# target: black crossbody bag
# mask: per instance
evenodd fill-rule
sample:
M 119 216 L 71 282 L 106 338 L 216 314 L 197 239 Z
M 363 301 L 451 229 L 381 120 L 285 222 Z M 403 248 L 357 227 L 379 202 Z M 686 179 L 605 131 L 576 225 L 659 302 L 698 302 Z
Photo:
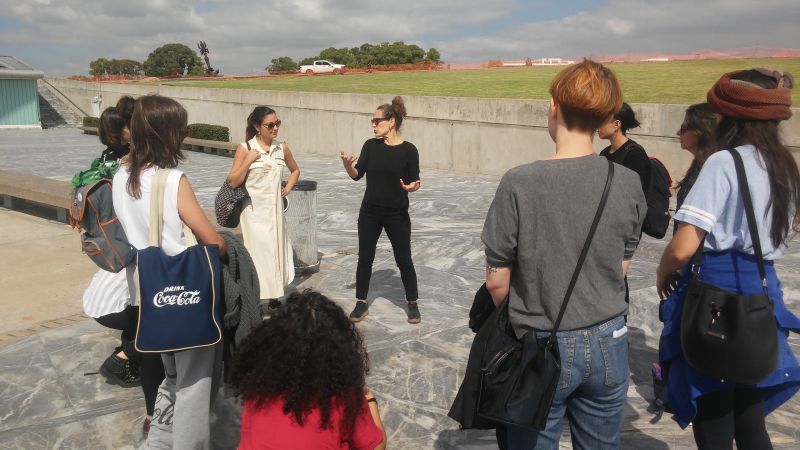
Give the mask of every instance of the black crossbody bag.
M 745 384 L 755 384 L 767 378 L 776 368 L 778 359 L 777 327 L 774 315 L 774 306 L 768 295 L 767 284 L 762 251 L 752 203 L 743 163 L 738 151 L 731 149 L 736 169 L 739 188 L 742 194 L 749 230 L 752 239 L 763 291 L 757 295 L 743 295 L 725 290 L 703 282 L 699 277 L 705 238 L 693 257 L 692 274 L 684 303 L 681 321 L 681 347 L 687 362 L 697 370 L 713 377 Z
M 567 289 L 552 331 L 547 338 L 537 338 L 534 331 L 527 332 L 521 339 L 517 339 L 510 323 L 508 312 L 508 298 L 500 305 L 496 321 L 485 324 L 493 327 L 485 348 L 481 365 L 480 387 L 476 409 L 479 416 L 495 422 L 539 430 L 545 427 L 561 372 L 560 357 L 556 335 L 602 214 L 607 201 L 614 174 L 614 163 L 608 160 L 608 175 L 600 202 Z

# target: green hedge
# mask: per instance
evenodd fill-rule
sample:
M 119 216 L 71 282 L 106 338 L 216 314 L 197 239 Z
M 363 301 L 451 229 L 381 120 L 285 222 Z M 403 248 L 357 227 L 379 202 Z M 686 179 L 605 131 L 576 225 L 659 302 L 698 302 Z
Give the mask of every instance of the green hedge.
M 189 137 L 199 139 L 211 140 L 216 141 L 229 142 L 230 140 L 228 127 L 216 125 L 197 123 L 188 125 L 189 131 Z
M 84 117 L 83 120 L 83 126 L 86 127 L 92 127 L 99 128 L 100 124 L 100 120 L 99 118 L 91 117 Z

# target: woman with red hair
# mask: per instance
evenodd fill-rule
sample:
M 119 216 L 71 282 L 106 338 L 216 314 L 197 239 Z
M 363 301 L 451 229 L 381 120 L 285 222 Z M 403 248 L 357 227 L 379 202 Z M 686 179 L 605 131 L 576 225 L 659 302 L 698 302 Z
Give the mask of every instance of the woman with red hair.
M 529 333 L 545 340 L 555 328 L 562 369 L 544 431 L 538 431 L 507 425 L 508 445 L 511 449 L 558 448 L 564 416 L 568 416 L 573 449 L 618 448 L 628 384 L 628 336 L 624 317 L 627 313 L 624 277 L 638 242 L 647 207 L 638 174 L 628 169 L 614 164 L 594 153 L 592 142 L 595 130 L 610 119 L 622 106 L 622 90 L 613 72 L 599 63 L 588 60 L 568 67 L 557 75 L 550 85 L 551 101 L 548 113 L 548 128 L 555 145 L 555 152 L 548 158 L 511 169 L 503 176 L 486 218 L 482 239 L 486 247 L 486 285 L 496 306 L 507 300 L 509 320 L 517 339 Z M 559 326 L 557 317 L 606 185 L 610 181 L 608 199 Z

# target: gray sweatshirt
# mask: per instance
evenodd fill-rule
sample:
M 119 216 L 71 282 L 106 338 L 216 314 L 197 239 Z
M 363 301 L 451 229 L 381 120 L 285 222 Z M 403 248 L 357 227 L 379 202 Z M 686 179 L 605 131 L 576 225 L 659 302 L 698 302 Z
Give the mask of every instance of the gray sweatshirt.
M 530 329 L 548 330 L 552 328 L 602 194 L 608 171 L 606 158 L 591 155 L 572 159 L 543 160 L 513 168 L 504 175 L 488 212 L 482 235 L 489 267 L 512 267 L 509 310 L 511 322 L 517 335 L 521 336 Z M 622 261 L 631 259 L 639 241 L 641 227 L 647 208 L 638 174 L 617 164 L 609 197 L 585 262 L 568 305 L 560 330 L 573 330 L 587 327 L 627 313 Z

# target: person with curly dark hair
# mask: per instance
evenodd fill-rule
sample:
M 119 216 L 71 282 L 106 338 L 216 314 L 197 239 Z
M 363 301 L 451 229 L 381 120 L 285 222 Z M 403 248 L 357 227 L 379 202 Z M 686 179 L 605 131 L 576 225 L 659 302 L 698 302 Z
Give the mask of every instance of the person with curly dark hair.
M 232 380 L 244 401 L 239 449 L 370 449 L 383 450 L 386 446 L 386 439 L 375 396 L 364 386 L 369 363 L 360 333 L 338 305 L 318 292 L 307 290 L 287 297 L 284 307 L 278 309 L 243 342 L 234 359 Z

